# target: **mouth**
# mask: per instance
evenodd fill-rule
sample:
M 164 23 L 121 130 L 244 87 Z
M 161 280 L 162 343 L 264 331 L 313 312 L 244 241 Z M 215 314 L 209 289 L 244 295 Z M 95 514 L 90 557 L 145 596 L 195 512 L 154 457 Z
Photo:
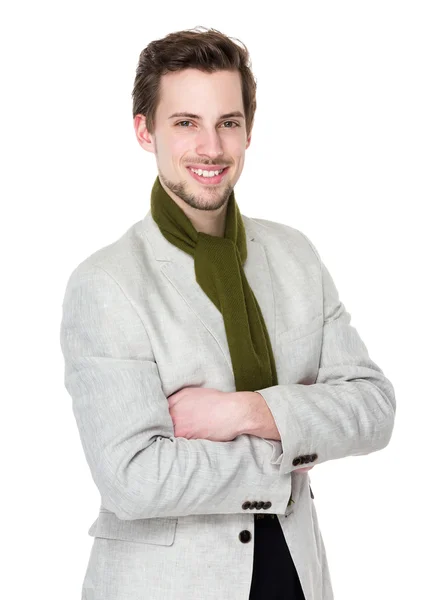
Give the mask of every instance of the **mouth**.
M 207 170 L 194 169 L 190 167 L 186 167 L 192 177 L 197 181 L 205 185 L 215 185 L 219 184 L 223 180 L 229 169 L 229 167 L 225 167 L 224 169 L 211 170 L 211 167 Z

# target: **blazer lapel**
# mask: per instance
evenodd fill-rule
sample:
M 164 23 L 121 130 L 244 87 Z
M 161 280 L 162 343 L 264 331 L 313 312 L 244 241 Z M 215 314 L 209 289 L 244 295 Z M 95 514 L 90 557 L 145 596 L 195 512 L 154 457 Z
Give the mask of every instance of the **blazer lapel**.
M 163 275 L 175 288 L 184 300 L 197 316 L 218 344 L 231 371 L 232 366 L 222 314 L 211 301 L 196 281 L 193 257 L 178 248 L 166 240 L 149 211 L 143 221 L 147 239 L 151 246 L 156 260 L 162 263 L 160 268 Z M 272 342 L 275 338 L 275 321 L 274 298 L 270 271 L 264 246 L 261 242 L 257 240 L 251 226 L 250 219 L 243 216 L 247 238 L 248 254 L 244 268 L 245 274 L 259 304 Z

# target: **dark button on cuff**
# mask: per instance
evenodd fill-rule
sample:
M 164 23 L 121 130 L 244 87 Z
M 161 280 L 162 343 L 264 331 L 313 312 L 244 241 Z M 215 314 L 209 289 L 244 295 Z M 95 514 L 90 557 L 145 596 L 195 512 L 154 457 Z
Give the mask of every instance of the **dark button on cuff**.
M 256 510 L 259 510 L 263 508 L 264 506 L 264 502 L 257 502 L 256 505 Z
M 293 459 L 293 466 L 297 466 L 301 464 L 301 458 L 299 457 L 295 457 L 297 458 Z
M 315 453 L 311 455 L 311 461 L 313 462 L 317 460 L 318 456 L 316 453 Z
M 257 503 L 258 502 L 251 502 L 249 507 L 250 509 L 254 509 L 256 507 Z
M 248 543 L 251 539 L 251 534 L 248 530 L 244 530 L 239 533 L 239 540 L 243 543 Z
M 270 501 L 263 503 L 263 509 L 267 510 L 268 509 L 272 506 L 272 503 Z
M 307 464 L 311 462 L 311 457 L 310 455 L 306 455 L 302 458 L 304 458 L 304 463 Z
M 250 508 L 251 503 L 248 501 L 247 501 L 243 503 L 242 508 L 244 510 L 248 510 L 246 509 Z

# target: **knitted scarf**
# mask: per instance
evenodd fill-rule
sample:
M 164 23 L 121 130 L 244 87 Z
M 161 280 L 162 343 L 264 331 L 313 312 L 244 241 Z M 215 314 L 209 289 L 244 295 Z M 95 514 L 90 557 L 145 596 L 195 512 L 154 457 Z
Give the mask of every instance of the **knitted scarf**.
M 151 195 L 151 215 L 166 239 L 185 252 L 193 256 L 196 281 L 217 308 L 222 313 L 233 369 L 236 391 L 253 391 L 277 385 L 277 376 L 275 362 L 268 332 L 257 300 L 248 282 L 243 269 L 247 256 L 245 228 L 233 191 L 228 200 L 225 231 L 224 237 L 212 236 L 196 230 L 184 212 L 166 192 L 157 176 Z

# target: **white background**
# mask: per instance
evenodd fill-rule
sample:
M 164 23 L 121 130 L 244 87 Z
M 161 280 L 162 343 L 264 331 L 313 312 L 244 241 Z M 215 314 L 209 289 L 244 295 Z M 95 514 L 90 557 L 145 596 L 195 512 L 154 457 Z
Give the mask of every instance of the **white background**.
M 317 510 L 328 554 L 336 600 L 436 598 L 437 477 L 435 451 L 437 420 L 436 283 L 437 121 L 437 19 L 434 2 L 342 1 L 273 2 L 257 6 L 252 2 L 191 3 L 87 1 L 70 2 L 17 2 L 1 14 L 2 274 L 2 546 L 8 558 L 2 561 L 1 596 L 7 598 L 78 599 L 92 541 L 86 532 L 97 515 L 100 500 L 83 455 L 69 397 L 63 385 L 63 360 L 59 344 L 61 306 L 67 279 L 74 267 L 91 253 L 117 239 L 149 210 L 150 192 L 157 171 L 154 156 L 143 151 L 135 140 L 131 112 L 131 93 L 138 56 L 147 43 L 170 32 L 200 25 L 213 27 L 246 43 L 258 85 L 258 103 L 251 147 L 247 151 L 245 167 L 235 192 L 244 215 L 284 222 L 303 231 L 313 241 L 334 278 L 343 301 L 372 357 L 395 385 L 398 403 L 396 425 L 390 445 L 379 453 L 321 464 L 310 472 Z

